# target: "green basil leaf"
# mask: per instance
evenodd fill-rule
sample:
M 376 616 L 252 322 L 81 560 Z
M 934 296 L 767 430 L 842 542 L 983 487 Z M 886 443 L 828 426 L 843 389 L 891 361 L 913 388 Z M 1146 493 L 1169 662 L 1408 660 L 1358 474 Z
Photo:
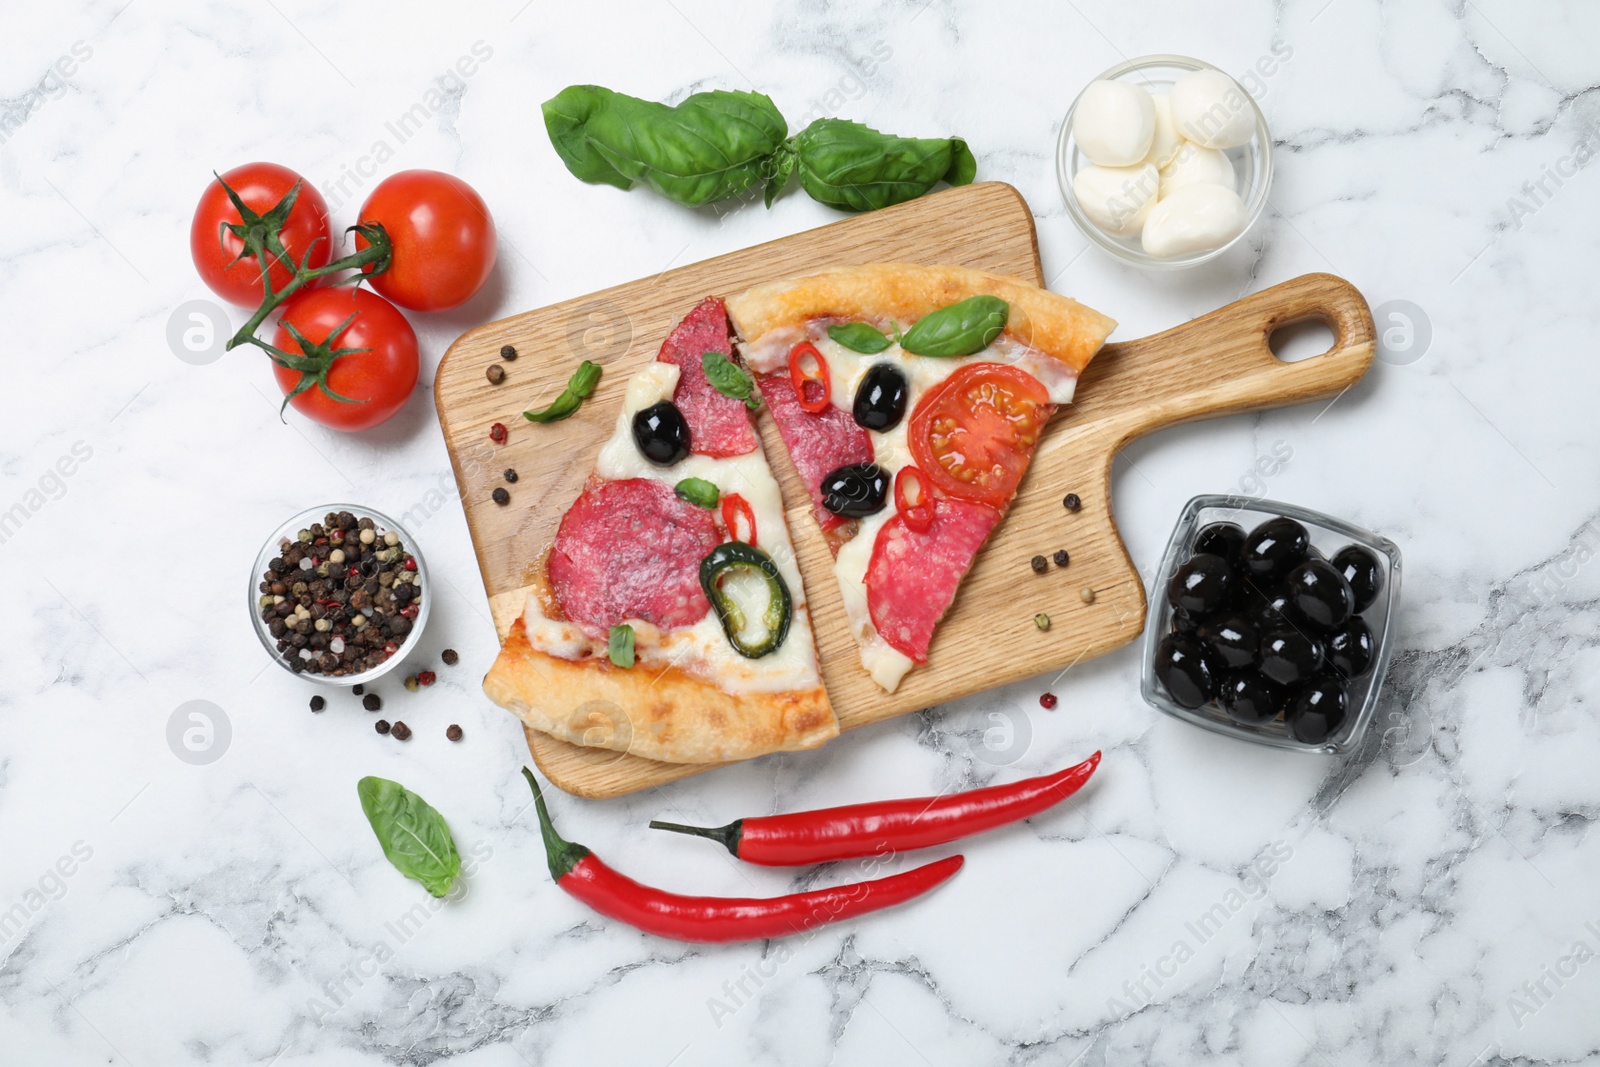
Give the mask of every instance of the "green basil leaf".
M 592 395 L 601 377 L 603 367 L 586 359 L 573 374 L 563 392 L 546 409 L 524 412 L 524 417 L 529 421 L 543 424 L 562 420 L 574 414 L 579 408 L 583 400 Z
M 877 354 L 888 348 L 892 342 L 888 336 L 866 322 L 853 322 L 828 327 L 827 332 L 831 339 L 848 349 L 863 354 Z
M 809 125 L 793 139 L 801 185 L 814 199 L 841 210 L 860 211 L 877 209 L 921 196 L 942 180 L 952 185 L 968 185 L 976 175 L 976 160 L 961 138 L 916 139 L 884 134 L 858 123 L 834 118 L 821 118 Z
M 768 161 L 764 190 L 764 203 L 769 209 L 775 199 L 789 183 L 797 164 L 797 154 L 791 141 L 785 141 Z
M 926 357 L 956 357 L 974 354 L 988 346 L 1003 330 L 1009 315 L 1009 303 L 994 296 L 979 295 L 939 309 L 920 319 L 904 334 L 901 344 L 905 351 Z
M 461 872 L 461 860 L 445 819 L 422 798 L 394 781 L 368 775 L 358 782 L 358 792 L 363 810 L 387 858 L 402 874 L 419 882 L 435 897 L 445 897 Z
M 760 397 L 749 374 L 722 353 L 709 351 L 702 354 L 702 366 L 710 383 L 723 395 L 744 401 L 749 409 L 754 410 L 760 407 Z
M 544 121 L 553 146 L 571 173 L 587 182 L 602 182 L 626 189 L 639 181 L 678 203 L 694 206 L 738 195 L 772 175 L 771 158 L 785 142 L 788 125 L 769 96 L 745 91 L 715 91 L 692 94 L 674 107 L 586 84 L 568 87 L 543 105 Z
M 635 666 L 635 633 L 629 624 L 617 624 L 610 629 L 608 637 L 608 656 L 611 662 L 618 667 L 626 669 Z
M 711 482 L 697 477 L 690 477 L 680 480 L 675 487 L 675 493 L 679 498 L 702 508 L 709 509 L 716 507 L 720 499 L 720 492 L 717 486 Z

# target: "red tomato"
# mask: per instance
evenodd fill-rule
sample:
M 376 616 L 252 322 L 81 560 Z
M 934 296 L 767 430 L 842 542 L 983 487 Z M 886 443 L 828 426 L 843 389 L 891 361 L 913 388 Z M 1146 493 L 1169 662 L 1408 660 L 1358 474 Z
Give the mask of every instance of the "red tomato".
M 917 465 L 934 486 L 946 494 L 1004 508 L 1013 495 L 1028 464 L 1040 432 L 1054 410 L 1044 386 L 1034 377 L 1008 364 L 983 362 L 964 365 L 923 397 L 914 410 L 908 430 L 909 444 Z
M 327 386 L 331 391 L 356 402 L 342 402 L 327 395 L 320 386 L 313 386 L 289 402 L 295 409 L 320 424 L 344 431 L 367 430 L 389 419 L 408 401 L 420 375 L 416 334 L 401 312 L 381 297 L 362 289 L 344 287 L 303 291 L 286 303 L 273 345 L 292 356 L 303 352 L 283 324 L 288 322 L 313 346 L 322 341 L 352 314 L 357 316 L 331 344 L 332 348 L 370 349 L 337 357 L 327 372 Z M 273 363 L 274 374 L 285 396 L 292 392 L 301 379 L 301 372 Z
M 235 261 L 245 246 L 241 239 L 222 228 L 223 223 L 241 224 L 241 216 L 215 178 L 204 190 L 193 217 L 190 236 L 192 261 L 201 277 L 212 291 L 230 303 L 253 308 L 259 306 L 264 296 L 260 265 L 254 255 Z M 296 202 L 279 236 L 286 252 L 298 266 L 310 248 L 310 266 L 317 269 L 330 261 L 331 249 L 328 209 L 322 195 L 310 183 L 302 183 Z M 273 163 L 257 162 L 238 167 L 220 176 L 248 207 L 259 215 L 269 212 L 302 178 L 293 171 Z M 274 290 L 280 289 L 292 278 L 293 268 L 275 260 L 270 264 L 270 277 Z
M 496 260 L 497 238 L 485 201 L 466 183 L 446 173 L 424 170 L 408 170 L 391 175 L 378 185 L 361 208 L 360 222 L 381 222 L 393 245 L 391 268 L 369 281 L 375 290 L 401 306 L 414 310 L 433 311 L 456 307 L 471 298 L 485 283 Z M 356 248 L 366 248 L 366 242 L 357 235 Z

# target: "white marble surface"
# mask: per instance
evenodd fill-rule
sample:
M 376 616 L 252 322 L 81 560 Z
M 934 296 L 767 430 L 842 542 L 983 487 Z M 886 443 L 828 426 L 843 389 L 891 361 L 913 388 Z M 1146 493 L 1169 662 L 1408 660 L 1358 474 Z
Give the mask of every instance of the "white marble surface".
M 8 374 L 0 433 L 0 507 L 26 510 L 2 545 L 0 738 L 0 1059 L 9 1064 L 990 1064 L 1600 1063 L 1600 932 L 1595 635 L 1600 619 L 1595 278 L 1600 214 L 1594 175 L 1565 164 L 1596 133 L 1600 16 L 1575 2 L 1304 0 L 1216 4 L 852 2 L 768 5 L 728 2 L 182 5 L 168 0 L 91 0 L 0 9 L 0 302 Z M 758 870 L 643 828 L 663 812 L 698 821 L 1009 780 L 1106 750 L 1095 785 L 1063 809 L 966 845 L 967 869 L 930 900 L 784 945 L 685 948 L 597 919 L 550 885 L 517 769 L 527 756 L 516 724 L 475 689 L 494 644 L 461 513 L 452 502 L 418 531 L 440 583 L 426 648 L 458 647 L 464 664 L 418 696 L 382 687 L 418 732 L 407 747 L 381 740 L 350 698 L 313 718 L 304 685 L 267 667 L 241 612 L 245 571 L 263 533 L 300 506 L 347 498 L 399 515 L 451 478 L 429 396 L 433 364 L 454 335 L 475 323 L 820 224 L 832 215 L 797 195 L 724 218 L 570 179 L 545 141 L 537 104 L 579 80 L 665 99 L 754 79 L 792 118 L 835 111 L 897 132 L 967 136 L 985 177 L 1014 183 L 1033 206 L 1051 285 L 1119 317 L 1121 338 L 1146 334 L 1307 270 L 1344 274 L 1376 304 L 1410 300 L 1431 322 L 1431 345 L 1381 365 L 1337 403 L 1198 424 L 1138 442 L 1117 467 L 1114 501 L 1136 563 L 1151 568 L 1179 506 L 1194 493 L 1242 488 L 1334 512 L 1397 539 L 1407 558 L 1400 649 L 1372 745 L 1342 763 L 1232 743 L 1159 716 L 1138 700 L 1133 647 L 1071 670 L 1052 714 L 1035 702 L 1048 677 L 864 731 L 810 755 L 768 759 L 624 801 L 555 803 L 561 826 L 645 881 L 738 895 L 851 876 Z M 417 321 L 426 350 L 422 385 L 397 420 L 358 438 L 279 418 L 267 364 L 248 351 L 198 368 L 172 356 L 164 332 L 174 307 L 207 294 L 187 260 L 188 214 L 210 171 L 264 157 L 330 184 L 355 173 L 381 140 L 401 166 L 448 168 L 474 183 L 493 208 L 505 247 L 493 285 L 463 310 Z M 1247 247 L 1194 274 L 1142 275 L 1088 249 L 1062 210 L 1052 160 L 1059 117 L 1084 81 L 1126 55 L 1188 52 L 1242 75 L 1275 47 L 1293 49 L 1260 95 L 1279 143 L 1272 210 Z M 464 898 L 403 925 L 424 895 L 382 860 L 352 788 L 368 772 L 399 778 L 436 803 L 478 862 Z M 168 717 L 188 700 L 213 701 L 232 727 L 222 759 L 194 767 L 168 749 Z M 481 40 L 493 54 L 402 144 L 385 127 Z M 983 741 L 996 713 L 1026 727 L 1030 741 L 998 756 Z M 370 180 L 354 177 L 329 199 L 347 226 Z M 1220 903 L 1229 918 L 1202 943 L 1188 924 Z M 1267 477 L 1254 464 L 1283 443 L 1293 457 Z

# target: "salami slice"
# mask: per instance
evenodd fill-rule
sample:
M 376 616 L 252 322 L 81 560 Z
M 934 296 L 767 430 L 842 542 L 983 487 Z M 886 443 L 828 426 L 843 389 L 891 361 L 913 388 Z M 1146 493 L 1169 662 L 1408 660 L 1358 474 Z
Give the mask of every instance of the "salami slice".
M 819 524 L 826 531 L 850 521 L 827 511 L 822 504 L 821 484 L 826 475 L 842 466 L 873 461 L 874 451 L 868 432 L 856 423 L 851 413 L 832 406 L 817 415 L 801 408 L 789 375 L 785 371 L 760 376 L 757 380 L 763 398 L 776 423 L 791 460 L 811 495 Z
M 666 629 L 694 624 L 711 609 L 699 583 L 699 562 L 720 541 L 711 512 L 679 499 L 670 486 L 646 478 L 604 482 L 591 481 L 561 521 L 549 559 L 548 571 L 554 596 L 569 620 L 603 633 L 628 618 L 641 619 Z
M 680 376 L 673 399 L 689 426 L 692 452 L 715 457 L 728 457 L 746 454 L 757 449 L 758 441 L 744 401 L 719 393 L 707 379 L 702 362 L 703 353 L 716 352 L 731 356 L 732 351 L 728 318 L 721 298 L 707 297 L 668 335 L 657 357 L 658 361 L 673 364 L 680 368 Z
M 934 521 L 925 533 L 912 532 L 898 514 L 880 528 L 865 578 L 868 607 L 874 625 L 887 643 L 916 662 L 925 664 L 934 629 L 953 601 L 958 586 L 975 559 L 975 555 L 1002 516 L 999 510 L 987 505 L 954 499 L 934 500 Z

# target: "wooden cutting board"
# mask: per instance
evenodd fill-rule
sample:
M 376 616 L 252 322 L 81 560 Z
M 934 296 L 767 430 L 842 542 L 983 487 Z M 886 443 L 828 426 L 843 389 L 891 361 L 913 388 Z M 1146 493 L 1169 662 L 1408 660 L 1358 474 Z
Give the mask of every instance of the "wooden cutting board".
M 1132 438 L 1179 422 L 1336 396 L 1363 376 L 1374 356 L 1372 316 L 1358 291 L 1337 276 L 1307 274 L 1155 336 L 1107 345 L 1079 382 L 1076 401 L 1058 414 L 1044 436 L 1010 513 L 980 554 L 932 643 L 929 664 L 915 669 L 893 695 L 882 692 L 862 669 L 811 504 L 769 416 L 758 419 L 767 454 L 779 478 L 810 606 L 824 680 L 843 731 L 1074 664 L 1134 640 L 1143 628 L 1146 594 L 1116 528 L 1108 493 L 1113 458 Z M 1031 211 L 1016 190 L 1000 182 L 952 190 L 484 325 L 461 336 L 442 359 L 434 385 L 438 412 L 497 628 L 502 635 L 521 612 L 522 589 L 613 428 L 628 377 L 655 357 L 670 328 L 705 295 L 735 293 L 759 282 L 810 273 L 830 266 L 890 261 L 961 264 L 1043 283 Z M 528 743 L 539 768 L 562 790 L 585 797 L 620 796 L 707 770 L 713 765 L 674 765 L 567 743 L 530 729 Z M 599 389 L 573 418 L 551 426 L 530 425 L 519 412 L 551 402 L 582 358 L 606 367 Z M 1291 364 L 1276 359 L 1267 344 L 1277 327 L 1310 319 L 1325 321 L 1336 335 L 1330 352 Z M 1029 560 L 1067 548 L 1071 565 L 1035 575 Z M 490 426 L 498 420 L 510 429 L 504 447 L 489 442 Z M 503 384 L 490 385 L 484 371 L 497 361 L 508 371 Z M 493 504 L 490 493 L 504 485 L 512 496 L 507 507 Z M 1083 501 L 1077 513 L 1066 512 L 1061 499 L 1071 491 Z M 1037 612 L 1051 616 L 1048 632 L 1035 627 Z M 516 361 L 500 360 L 505 344 L 517 347 Z M 507 486 L 501 472 L 515 467 L 518 483 Z

